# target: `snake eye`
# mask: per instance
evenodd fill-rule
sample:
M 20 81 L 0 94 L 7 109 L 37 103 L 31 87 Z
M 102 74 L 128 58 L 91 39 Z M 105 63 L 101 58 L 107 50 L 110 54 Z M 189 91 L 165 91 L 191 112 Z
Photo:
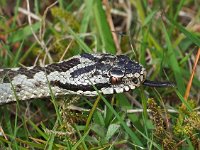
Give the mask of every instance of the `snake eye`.
M 121 68 L 120 68 L 115 67 L 111 69 L 109 73 L 110 79 L 110 83 L 114 85 L 116 84 L 120 84 L 122 80 L 123 76 L 124 78 L 124 73 Z
M 115 77 L 112 76 L 110 79 L 110 83 L 113 85 L 119 84 L 121 82 L 121 78 Z
M 138 78 L 133 78 L 132 81 L 133 83 L 138 84 Z

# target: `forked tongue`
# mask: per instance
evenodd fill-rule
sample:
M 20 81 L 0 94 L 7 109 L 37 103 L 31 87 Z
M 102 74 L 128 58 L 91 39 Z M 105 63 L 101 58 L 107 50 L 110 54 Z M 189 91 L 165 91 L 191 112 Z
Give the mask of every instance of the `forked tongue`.
M 145 80 L 143 83 L 143 85 L 153 87 L 175 87 L 175 84 L 170 82 L 165 82 L 155 81 Z

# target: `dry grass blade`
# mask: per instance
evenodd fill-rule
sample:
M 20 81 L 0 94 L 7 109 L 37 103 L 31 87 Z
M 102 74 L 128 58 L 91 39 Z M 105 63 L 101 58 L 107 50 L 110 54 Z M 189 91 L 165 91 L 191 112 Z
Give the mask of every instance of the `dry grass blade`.
M 115 29 L 112 18 L 111 13 L 111 8 L 109 6 L 108 0 L 104 0 L 103 2 L 106 8 L 106 15 L 108 23 L 110 27 L 111 32 L 112 31 L 115 31 Z M 112 32 L 112 34 L 113 40 L 117 49 L 117 54 L 121 54 L 121 48 L 119 42 L 119 41 L 115 32 Z
M 190 79 L 187 85 L 187 87 L 184 97 L 185 100 L 187 100 L 189 95 L 192 83 L 194 76 L 198 61 L 199 61 L 200 53 L 200 48 L 199 48 L 197 53 L 194 65 L 191 76 L 190 75 Z

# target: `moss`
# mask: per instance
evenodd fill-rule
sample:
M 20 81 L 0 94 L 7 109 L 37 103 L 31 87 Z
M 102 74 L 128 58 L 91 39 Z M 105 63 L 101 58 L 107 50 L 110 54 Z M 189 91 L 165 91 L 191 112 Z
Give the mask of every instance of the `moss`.
M 177 142 L 173 139 L 173 135 L 170 129 L 166 128 L 165 120 L 163 119 L 162 114 L 161 108 L 158 106 L 157 105 L 153 99 L 148 99 L 148 107 L 150 110 L 151 118 L 155 126 L 155 130 L 154 135 L 157 140 L 162 144 L 163 149 L 169 150 L 174 149 L 175 149 L 176 143 Z
M 61 20 L 62 20 L 67 24 L 64 24 L 69 26 L 73 29 L 71 30 L 78 31 L 79 31 L 80 25 L 80 24 L 74 16 L 75 15 L 70 14 L 72 13 L 58 7 L 54 7 L 51 9 L 51 13 L 54 18 Z M 66 28 L 62 28 L 60 29 L 64 29 Z

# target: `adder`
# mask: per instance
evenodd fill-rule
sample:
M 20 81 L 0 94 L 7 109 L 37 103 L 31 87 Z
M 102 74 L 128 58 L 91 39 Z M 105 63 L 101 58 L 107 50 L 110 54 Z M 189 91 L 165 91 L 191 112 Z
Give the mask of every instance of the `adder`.
M 94 96 L 99 95 L 97 91 L 94 87 L 102 94 L 109 94 L 126 92 L 134 89 L 142 85 L 146 86 L 163 87 L 169 86 L 173 86 L 173 84 L 169 82 L 160 82 L 150 81 L 146 79 L 146 71 L 144 67 L 140 64 L 134 60 L 130 60 L 127 56 L 123 55 L 101 54 L 90 54 L 86 53 L 84 54 L 78 55 L 64 61 L 47 65 L 43 67 L 38 66 L 0 69 L 0 104 L 3 104 L 16 101 L 16 100 L 23 101 L 31 99 L 44 98 L 49 97 L 52 92 L 56 96 L 60 96 L 70 94 L 82 95 L 87 96 Z

